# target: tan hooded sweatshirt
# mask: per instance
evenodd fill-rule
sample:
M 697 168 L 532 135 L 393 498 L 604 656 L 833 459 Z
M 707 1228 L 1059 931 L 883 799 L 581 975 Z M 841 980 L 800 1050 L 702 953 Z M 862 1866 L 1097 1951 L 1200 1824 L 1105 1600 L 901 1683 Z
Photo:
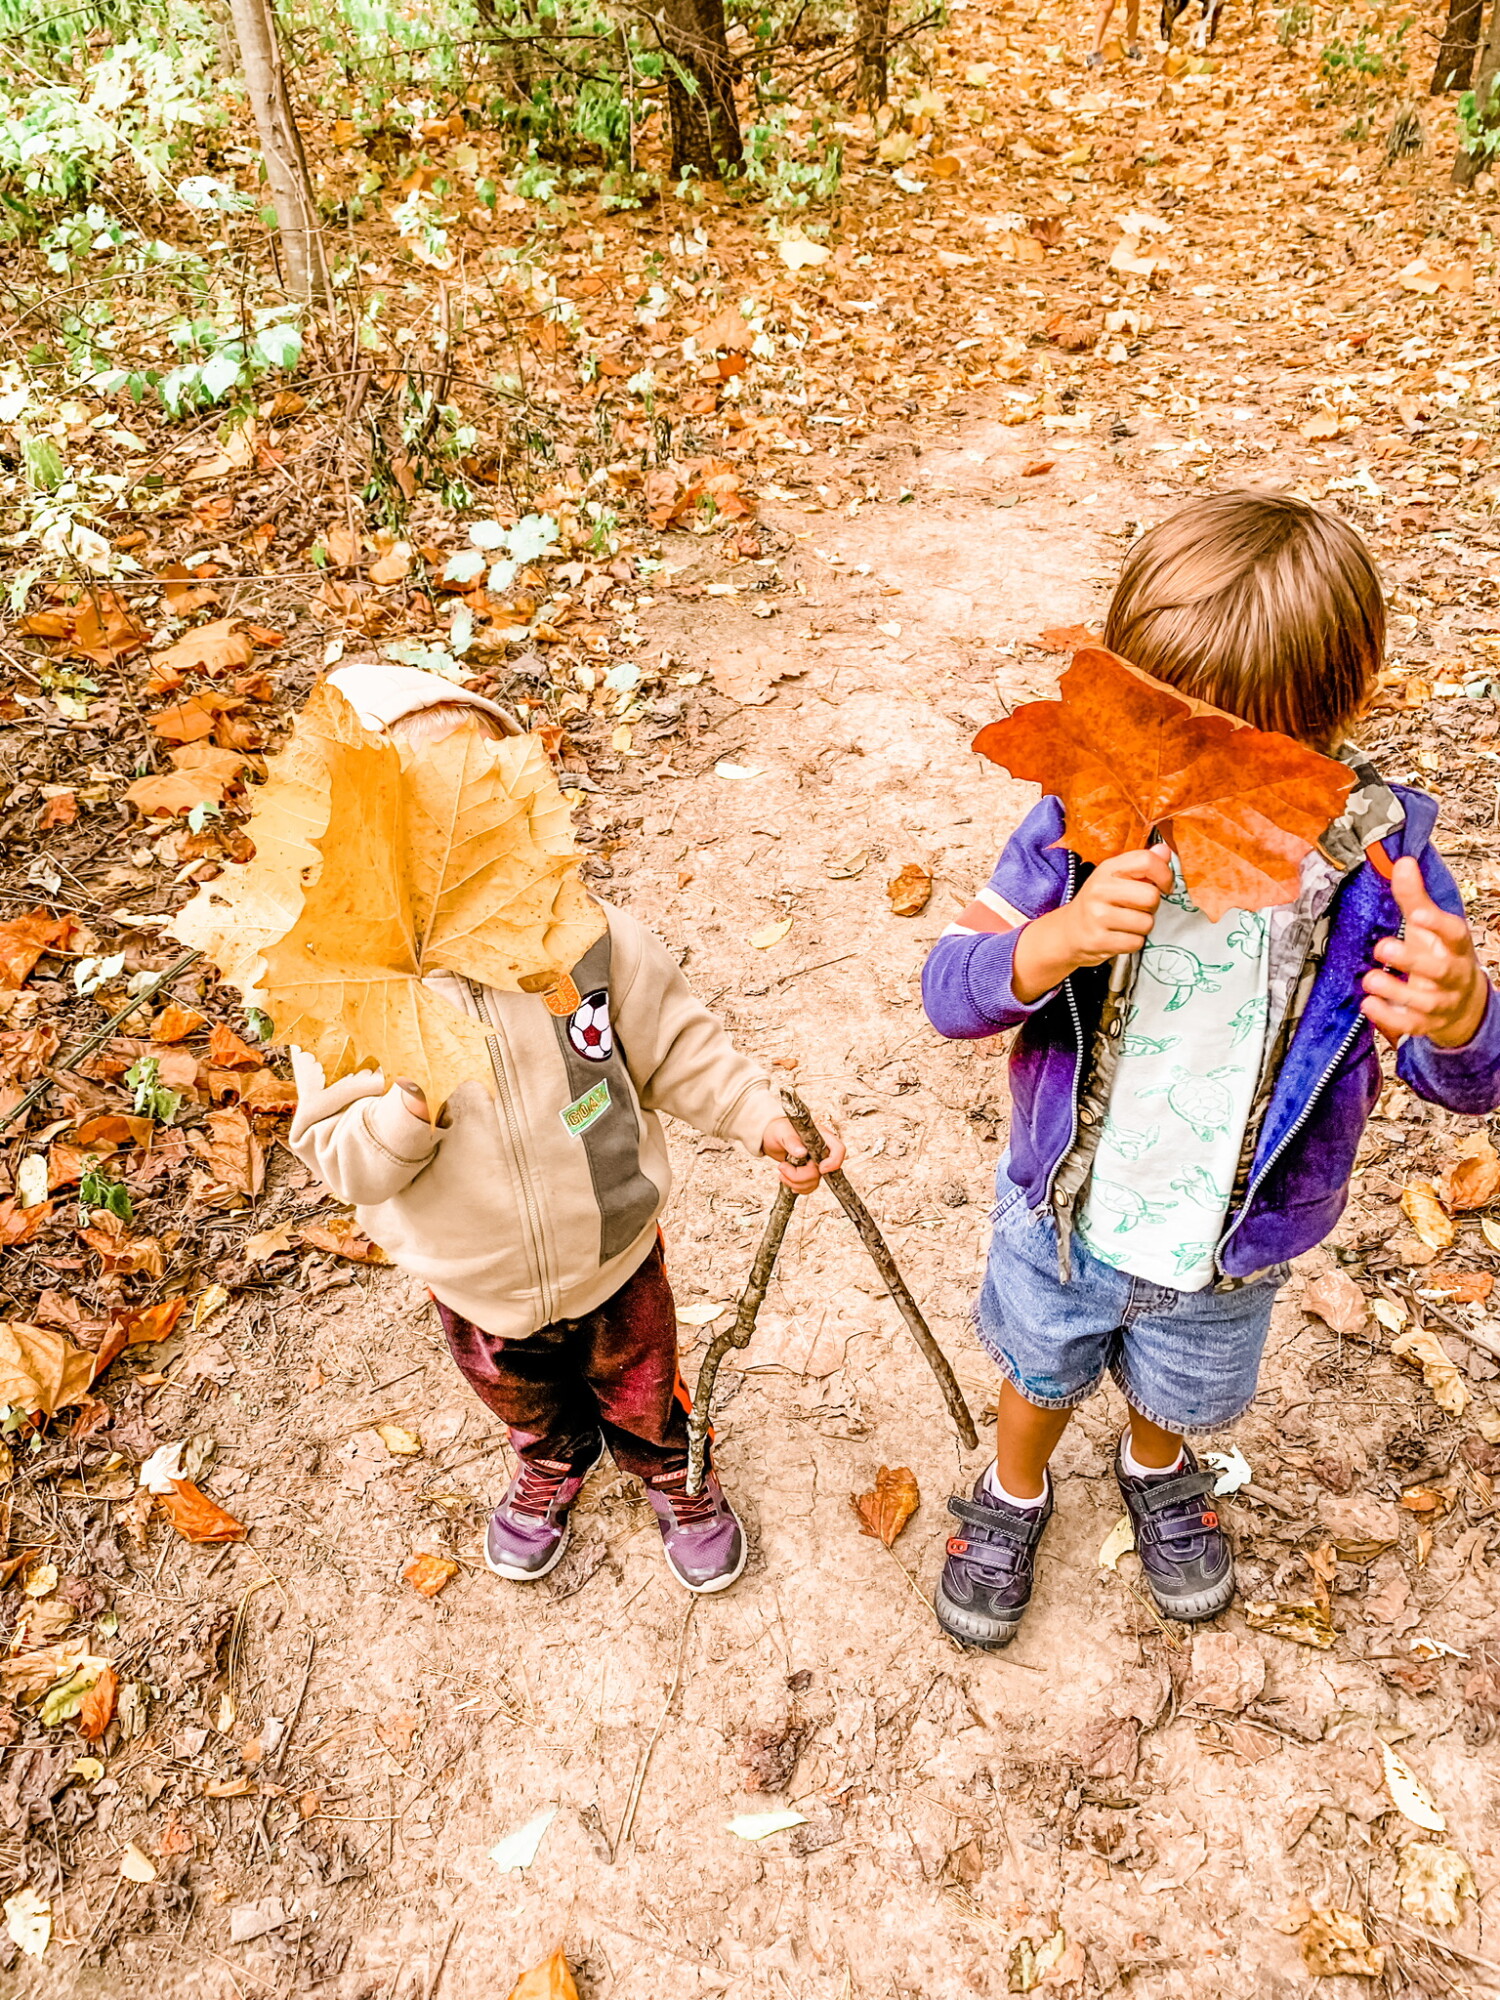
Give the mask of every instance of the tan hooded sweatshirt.
M 445 1304 L 493 1335 L 521 1339 L 554 1320 L 585 1314 L 615 1293 L 646 1257 L 672 1184 L 660 1112 L 760 1154 L 763 1131 L 782 1111 L 767 1074 L 736 1051 L 722 1027 L 693 994 L 663 944 L 627 913 L 605 906 L 609 927 L 571 971 L 581 1002 L 571 1015 L 552 1015 L 541 995 L 504 992 L 438 974 L 430 985 L 489 1028 L 494 1091 L 475 1081 L 459 1087 L 436 1128 L 414 1116 L 378 1071 L 364 1070 L 326 1085 L 320 1065 L 297 1049 L 291 1053 L 299 1097 L 290 1148 L 342 1200 L 354 1203 L 360 1226 Z M 493 713 L 493 706 L 436 676 L 373 665 L 347 668 L 332 677 L 370 726 L 386 726 L 419 707 L 465 699 Z

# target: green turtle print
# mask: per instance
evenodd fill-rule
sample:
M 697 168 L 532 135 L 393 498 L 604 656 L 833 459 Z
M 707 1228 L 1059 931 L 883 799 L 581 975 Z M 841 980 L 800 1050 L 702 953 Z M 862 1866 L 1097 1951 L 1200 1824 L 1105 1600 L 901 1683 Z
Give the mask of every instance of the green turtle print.
M 1196 1291 L 1214 1282 L 1216 1246 L 1224 1228 L 1241 1144 L 1264 1048 L 1269 996 L 1269 925 L 1263 912 L 1230 912 L 1216 925 L 1192 904 L 1178 876 L 1158 907 L 1151 934 L 1142 950 L 1090 1174 L 1078 1212 L 1078 1232 L 1089 1251 L 1116 1268 L 1181 1291 Z

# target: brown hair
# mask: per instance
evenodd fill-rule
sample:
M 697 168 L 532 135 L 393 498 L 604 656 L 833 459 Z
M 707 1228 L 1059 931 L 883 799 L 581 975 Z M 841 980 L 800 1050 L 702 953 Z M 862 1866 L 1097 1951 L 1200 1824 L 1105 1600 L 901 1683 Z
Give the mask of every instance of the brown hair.
M 460 728 L 471 727 L 484 736 L 500 739 L 510 733 L 495 716 L 471 703 L 452 701 L 441 701 L 411 711 L 392 722 L 389 733 L 408 745 L 435 743 L 444 739 Z
M 1145 672 L 1262 729 L 1278 731 L 1321 748 L 1334 748 L 1363 705 L 1381 664 L 1386 613 L 1378 575 L 1364 540 L 1338 516 L 1288 494 L 1240 489 L 1192 502 L 1144 535 L 1128 555 L 1107 616 L 1104 644 Z

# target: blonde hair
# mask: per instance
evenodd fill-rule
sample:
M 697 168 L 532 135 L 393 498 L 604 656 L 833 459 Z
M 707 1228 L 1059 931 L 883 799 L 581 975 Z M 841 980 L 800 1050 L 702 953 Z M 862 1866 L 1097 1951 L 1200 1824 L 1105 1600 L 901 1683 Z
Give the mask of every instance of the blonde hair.
M 1145 672 L 1262 729 L 1278 731 L 1321 748 L 1334 748 L 1368 697 L 1382 660 L 1386 613 L 1379 579 L 1365 541 L 1338 516 L 1285 493 L 1240 489 L 1193 502 L 1144 535 L 1128 555 L 1107 616 L 1104 644 Z
M 399 742 L 412 746 L 428 745 L 441 741 L 462 727 L 472 727 L 485 736 L 499 740 L 510 733 L 496 716 L 472 704 L 453 701 L 442 701 L 409 712 L 390 723 L 388 733 Z

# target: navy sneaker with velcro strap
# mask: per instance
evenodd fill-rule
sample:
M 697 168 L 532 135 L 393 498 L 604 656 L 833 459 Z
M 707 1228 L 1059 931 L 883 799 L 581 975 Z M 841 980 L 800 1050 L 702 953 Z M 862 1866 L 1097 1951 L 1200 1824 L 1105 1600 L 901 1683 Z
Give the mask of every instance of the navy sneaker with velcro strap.
M 947 1542 L 947 1557 L 935 1598 L 936 1616 L 943 1629 L 966 1645 L 995 1650 L 1009 1643 L 1018 1628 L 1032 1595 L 1035 1551 L 1054 1509 L 1050 1478 L 1045 1504 L 1033 1509 L 1012 1508 L 988 1490 L 985 1473 L 975 1483 L 971 1500 L 951 1497 L 947 1507 L 960 1525 Z
M 1145 1477 L 1132 1476 L 1123 1469 L 1123 1436 L 1115 1458 L 1115 1474 L 1129 1513 L 1142 1570 L 1157 1605 L 1164 1615 L 1188 1624 L 1212 1618 L 1225 1609 L 1235 1593 L 1233 1553 L 1213 1502 L 1214 1474 L 1202 1470 L 1190 1448 L 1183 1446 L 1184 1465 L 1175 1472 Z

